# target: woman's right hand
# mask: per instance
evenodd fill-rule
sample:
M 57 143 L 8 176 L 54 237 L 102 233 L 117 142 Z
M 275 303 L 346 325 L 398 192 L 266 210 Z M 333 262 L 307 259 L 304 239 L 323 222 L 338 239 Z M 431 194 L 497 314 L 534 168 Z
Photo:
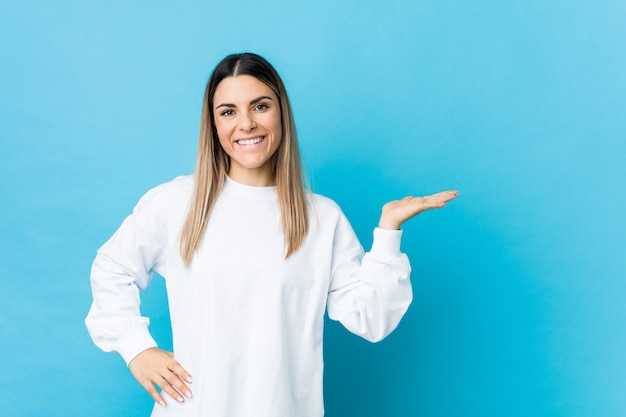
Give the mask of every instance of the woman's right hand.
M 183 402 L 185 397 L 190 398 L 192 394 L 187 384 L 192 382 L 192 377 L 174 358 L 173 353 L 156 348 L 146 349 L 130 361 L 129 368 L 132 374 L 140 384 L 144 387 L 157 403 L 164 407 L 166 403 L 163 398 L 155 387 L 156 385 L 178 402 Z

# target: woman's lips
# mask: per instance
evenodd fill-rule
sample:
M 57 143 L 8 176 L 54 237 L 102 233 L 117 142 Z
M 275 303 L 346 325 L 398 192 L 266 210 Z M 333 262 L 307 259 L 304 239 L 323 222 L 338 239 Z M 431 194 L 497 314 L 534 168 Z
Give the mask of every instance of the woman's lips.
M 258 136 L 260 137 L 247 138 L 243 139 L 239 139 L 235 141 L 238 145 L 247 146 L 254 145 L 259 143 L 264 140 L 264 136 Z

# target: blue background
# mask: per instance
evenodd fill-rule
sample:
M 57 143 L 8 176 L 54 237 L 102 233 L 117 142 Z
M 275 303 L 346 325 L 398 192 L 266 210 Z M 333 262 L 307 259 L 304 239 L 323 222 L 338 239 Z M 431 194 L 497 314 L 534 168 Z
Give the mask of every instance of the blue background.
M 326 333 L 326 405 L 328 417 L 459 416 L 626 416 L 626 116 L 626 3 L 620 0 L 490 1 L 486 0 L 288 1 L 56 1 L 0 1 L 0 280 L 0 359 L 3 371 L 0 388 L 3 416 L 148 416 L 153 402 L 134 381 L 118 355 L 101 353 L 91 342 L 82 322 L 91 302 L 88 274 L 95 250 L 110 236 L 147 188 L 193 170 L 203 89 L 213 67 L 227 53 L 251 50 L 266 56 L 281 72 L 293 102 L 304 158 L 314 189 L 337 200 L 367 248 L 383 202 L 409 194 L 422 195 L 449 188 L 459 189 L 462 195 L 446 209 L 424 214 L 406 225 L 402 248 L 412 260 L 415 301 L 397 331 L 380 344 L 369 344 L 329 321 Z M 144 311 L 153 318 L 152 331 L 165 347 L 170 343 L 162 279 L 156 279 L 144 298 Z

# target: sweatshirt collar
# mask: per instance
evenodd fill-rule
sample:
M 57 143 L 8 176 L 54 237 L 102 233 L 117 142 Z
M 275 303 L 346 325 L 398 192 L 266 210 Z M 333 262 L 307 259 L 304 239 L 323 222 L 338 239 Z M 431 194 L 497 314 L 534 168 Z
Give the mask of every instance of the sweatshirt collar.
M 249 199 L 262 200 L 276 199 L 277 191 L 277 187 L 275 186 L 261 187 L 244 185 L 234 180 L 227 175 L 223 188 L 223 192 Z

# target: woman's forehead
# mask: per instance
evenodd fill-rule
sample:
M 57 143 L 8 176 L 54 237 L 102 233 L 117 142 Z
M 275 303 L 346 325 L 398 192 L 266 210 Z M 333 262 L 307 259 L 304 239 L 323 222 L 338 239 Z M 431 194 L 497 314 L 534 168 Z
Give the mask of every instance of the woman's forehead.
M 238 75 L 224 78 L 217 86 L 214 95 L 214 102 L 216 105 L 218 101 L 246 101 L 253 100 L 263 95 L 275 100 L 277 97 L 273 90 L 267 84 L 255 77 L 248 75 Z

